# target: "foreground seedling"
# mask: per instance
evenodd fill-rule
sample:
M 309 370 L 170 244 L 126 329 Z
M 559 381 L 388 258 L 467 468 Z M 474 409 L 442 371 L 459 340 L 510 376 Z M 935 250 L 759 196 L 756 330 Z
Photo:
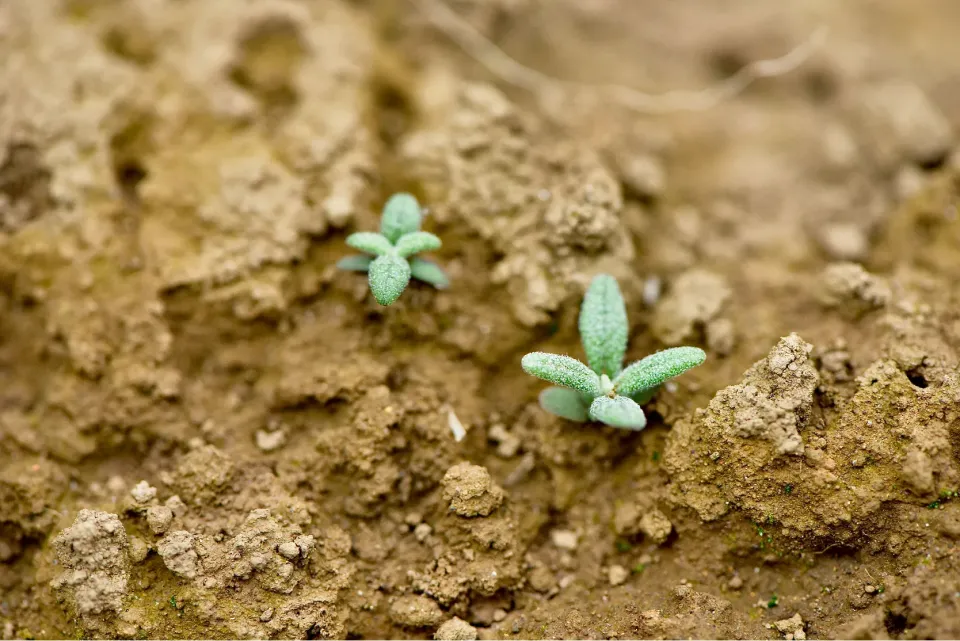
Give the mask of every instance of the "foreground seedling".
M 612 276 L 600 274 L 593 279 L 584 298 L 579 317 L 579 330 L 589 366 L 571 357 L 540 352 L 530 353 L 522 358 L 522 367 L 527 373 L 559 386 L 546 388 L 539 396 L 540 407 L 552 414 L 572 421 L 583 422 L 590 419 L 615 427 L 640 431 L 646 424 L 645 414 L 639 405 L 648 401 L 662 383 L 704 362 L 706 355 L 703 350 L 693 347 L 676 347 L 653 354 L 622 369 L 628 338 L 628 324 L 625 305 L 616 280 Z
M 431 261 L 414 256 L 422 252 L 438 249 L 441 245 L 440 239 L 432 233 L 421 231 L 422 213 L 417 201 L 411 194 L 399 193 L 392 196 L 385 205 L 382 213 L 380 233 L 370 232 L 360 232 L 352 234 L 346 239 L 348 245 L 369 255 L 348 256 L 336 263 L 340 269 L 368 272 L 369 286 L 376 300 L 382 305 L 389 305 L 398 299 L 413 277 L 441 289 L 448 287 L 449 281 L 442 269 Z

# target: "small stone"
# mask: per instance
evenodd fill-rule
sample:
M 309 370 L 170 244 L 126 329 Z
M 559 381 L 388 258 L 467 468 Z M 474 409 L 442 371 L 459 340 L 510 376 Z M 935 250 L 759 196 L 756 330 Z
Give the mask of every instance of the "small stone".
M 186 505 L 178 495 L 174 495 L 167 499 L 164 505 L 171 509 L 175 517 L 179 517 L 186 512 Z
M 824 225 L 820 230 L 818 239 L 823 250 L 830 258 L 836 261 L 861 261 L 866 257 L 869 251 L 869 243 L 866 233 L 862 227 L 853 223 L 838 222 Z
M 738 590 L 742 588 L 744 583 L 742 578 L 738 575 L 734 575 L 728 583 L 728 587 L 734 590 Z
M 615 508 L 614 517 L 614 529 L 617 534 L 621 536 L 633 536 L 639 532 L 639 522 L 641 515 L 640 509 L 633 501 L 620 504 Z
M 391 606 L 389 612 L 390 619 L 397 625 L 410 628 L 420 628 L 437 626 L 443 618 L 443 613 L 438 604 L 430 598 L 420 595 L 406 595 L 398 598 Z
M 151 486 L 144 480 L 135 485 L 132 489 L 130 493 L 136 502 L 141 503 L 146 503 L 155 498 L 157 493 L 156 488 Z
M 667 517 L 658 509 L 654 509 L 644 514 L 640 521 L 640 531 L 653 542 L 659 545 L 663 543 L 669 536 L 672 530 L 672 525 Z
M 278 546 L 278 552 L 286 558 L 291 560 L 297 558 L 300 554 L 300 549 L 293 541 L 289 541 L 283 543 Z
M 124 479 L 118 475 L 114 475 L 109 478 L 106 483 L 106 487 L 107 491 L 116 496 L 122 494 L 126 488 L 126 483 Z
M 295 538 L 294 542 L 297 546 L 300 552 L 301 558 L 307 558 L 315 547 L 316 541 L 315 537 L 311 535 L 300 535 Z
M 453 617 L 441 625 L 434 634 L 434 639 L 438 640 L 461 641 L 476 641 L 478 638 L 478 630 L 468 623 L 457 617 Z
M 505 458 L 511 458 L 516 455 L 519 451 L 521 444 L 520 438 L 506 430 L 504 425 L 498 424 L 491 427 L 488 432 L 488 438 L 498 444 L 497 449 L 498 456 Z
M 876 593 L 877 589 L 875 586 L 871 585 L 866 585 L 864 588 L 864 592 L 867 594 L 872 594 Z
M 501 608 L 496 608 L 492 615 L 493 621 L 498 623 L 503 621 L 507 616 L 507 612 Z
M 274 611 L 271 607 L 262 612 L 259 618 L 261 622 L 265 623 L 270 621 L 273 617 Z
M 405 515 L 404 521 L 408 526 L 414 527 L 422 522 L 423 518 L 421 514 L 416 512 L 412 512 Z
M 611 586 L 619 586 L 626 582 L 630 572 L 620 565 L 614 565 L 608 568 L 608 579 Z
M 146 514 L 147 523 L 151 531 L 156 535 L 160 535 L 166 532 L 170 525 L 174 517 L 173 511 L 165 505 L 159 506 L 152 506 L 147 509 Z
M 559 549 L 571 551 L 576 550 L 578 543 L 578 537 L 576 533 L 569 530 L 555 529 L 550 532 L 550 537 L 553 544 Z
M 129 542 L 128 555 L 132 563 L 137 564 L 145 560 L 149 552 L 149 545 L 140 538 L 134 536 L 129 538 Z
M 421 523 L 414 528 L 414 536 L 418 542 L 423 542 L 429 537 L 432 532 L 432 528 L 429 524 Z
M 775 629 L 786 637 L 794 639 L 805 639 L 804 624 L 799 613 L 797 613 L 790 618 L 777 621 L 772 625 Z
M 542 593 L 547 593 L 557 586 L 557 580 L 554 574 L 545 566 L 540 565 L 533 569 L 528 576 L 528 581 L 531 587 L 536 591 Z
M 651 155 L 642 153 L 623 154 L 619 159 L 618 163 L 620 178 L 627 190 L 635 196 L 648 199 L 656 198 L 663 194 L 666 183 L 666 175 L 663 166 L 657 158 Z
M 284 445 L 286 440 L 286 435 L 284 431 L 280 430 L 272 432 L 268 432 L 263 430 L 257 430 L 255 437 L 256 445 L 261 450 L 265 452 L 270 452 L 278 449 Z

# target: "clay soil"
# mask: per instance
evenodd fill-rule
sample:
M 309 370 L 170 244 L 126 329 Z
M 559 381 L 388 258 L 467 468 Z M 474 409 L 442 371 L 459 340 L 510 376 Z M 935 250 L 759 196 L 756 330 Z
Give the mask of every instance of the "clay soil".
M 960 634 L 960 232 L 960 5 L 954 0 L 724 0 L 455 0 L 447 6 L 513 56 L 543 73 L 574 82 L 623 84 L 653 92 L 708 87 L 753 60 L 782 55 L 823 24 L 830 27 L 826 46 L 794 72 L 760 82 L 704 112 L 641 113 L 602 91 L 518 88 L 489 73 L 419 11 L 433 2 L 334 0 L 3 0 L 0 9 L 0 627 L 1 638 L 791 638 L 957 638 Z M 600 271 L 619 278 L 631 319 L 629 359 L 680 343 L 702 346 L 708 361 L 662 389 L 646 407 L 650 426 L 640 433 L 565 422 L 538 409 L 539 382 L 521 372 L 520 356 L 537 349 L 581 356 L 575 317 L 587 282 Z M 429 210 L 424 225 L 445 241 L 436 255 L 454 282 L 446 292 L 415 283 L 388 309 L 374 303 L 362 275 L 336 271 L 348 232 L 374 228 L 387 195 L 413 191 Z M 451 420 L 468 431 L 457 443 Z

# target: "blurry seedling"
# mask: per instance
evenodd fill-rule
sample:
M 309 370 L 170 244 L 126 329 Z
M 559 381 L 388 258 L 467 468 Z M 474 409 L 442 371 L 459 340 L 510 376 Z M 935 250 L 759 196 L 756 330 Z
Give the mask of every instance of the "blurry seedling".
M 400 193 L 392 195 L 385 205 L 382 213 L 380 233 L 360 232 L 351 234 L 346 240 L 348 245 L 367 254 L 348 256 L 336 263 L 338 267 L 346 270 L 368 272 L 369 286 L 376 300 L 382 305 L 390 305 L 399 298 L 412 277 L 442 289 L 448 287 L 449 281 L 442 269 L 431 261 L 414 256 L 419 253 L 438 249 L 441 245 L 441 240 L 433 234 L 420 230 L 422 219 L 421 209 L 416 199 L 411 194 Z
M 678 347 L 664 350 L 637 361 L 624 370 L 622 366 L 627 347 L 628 325 L 625 305 L 617 283 L 612 276 L 601 274 L 593 279 L 584 298 L 579 317 L 579 330 L 589 366 L 571 357 L 538 352 L 528 354 L 522 358 L 522 367 L 527 373 L 560 386 L 546 388 L 539 396 L 540 407 L 552 414 L 573 421 L 582 422 L 591 419 L 614 427 L 641 431 L 646 425 L 646 418 L 640 405 L 650 400 L 661 383 L 705 362 L 706 354 L 697 347 Z

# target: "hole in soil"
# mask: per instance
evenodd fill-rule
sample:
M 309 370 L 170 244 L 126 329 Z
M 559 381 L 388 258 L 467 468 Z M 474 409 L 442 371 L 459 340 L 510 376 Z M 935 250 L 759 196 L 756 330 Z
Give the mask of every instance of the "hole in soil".
M 741 68 L 747 64 L 747 60 L 739 53 L 731 49 L 723 48 L 715 51 L 708 56 L 708 64 L 709 68 L 713 74 L 720 78 L 726 78 L 733 75 L 738 72 Z
M 241 39 L 238 44 L 239 54 L 228 75 L 233 82 L 257 98 L 269 116 L 280 117 L 293 109 L 300 100 L 294 82 L 297 71 L 307 51 L 297 25 L 284 17 L 270 17 L 253 26 Z
M 385 146 L 392 149 L 408 129 L 413 117 L 413 111 L 408 97 L 402 89 L 389 79 L 381 77 L 377 81 L 374 89 L 377 118 L 378 135 Z
M 49 192 L 51 173 L 43 164 L 39 150 L 31 144 L 15 143 L 8 148 L 5 160 L 0 165 L 0 195 L 6 196 L 10 206 L 3 209 L 3 213 L 0 217 L 0 229 L 7 231 L 16 231 L 43 214 L 47 208 L 52 207 L 53 202 Z
M 926 158 L 919 162 L 919 167 L 925 171 L 935 171 L 944 167 L 948 158 L 948 154 L 940 154 L 942 155 L 937 155 Z
M 835 77 L 828 72 L 822 69 L 815 69 L 804 75 L 802 82 L 805 90 L 812 100 L 817 103 L 824 103 L 829 101 L 837 94 L 838 86 Z
M 138 201 L 138 196 L 137 189 L 142 180 L 147 177 L 147 172 L 138 161 L 133 160 L 120 163 L 114 167 L 115 178 L 125 198 L 132 201 Z
M 887 612 L 884 619 L 884 624 L 887 631 L 893 635 L 900 635 L 904 633 L 907 626 L 907 619 L 904 615 Z
M 929 384 L 925 376 L 916 369 L 913 369 L 906 372 L 907 377 L 914 386 L 921 389 L 927 388 Z

